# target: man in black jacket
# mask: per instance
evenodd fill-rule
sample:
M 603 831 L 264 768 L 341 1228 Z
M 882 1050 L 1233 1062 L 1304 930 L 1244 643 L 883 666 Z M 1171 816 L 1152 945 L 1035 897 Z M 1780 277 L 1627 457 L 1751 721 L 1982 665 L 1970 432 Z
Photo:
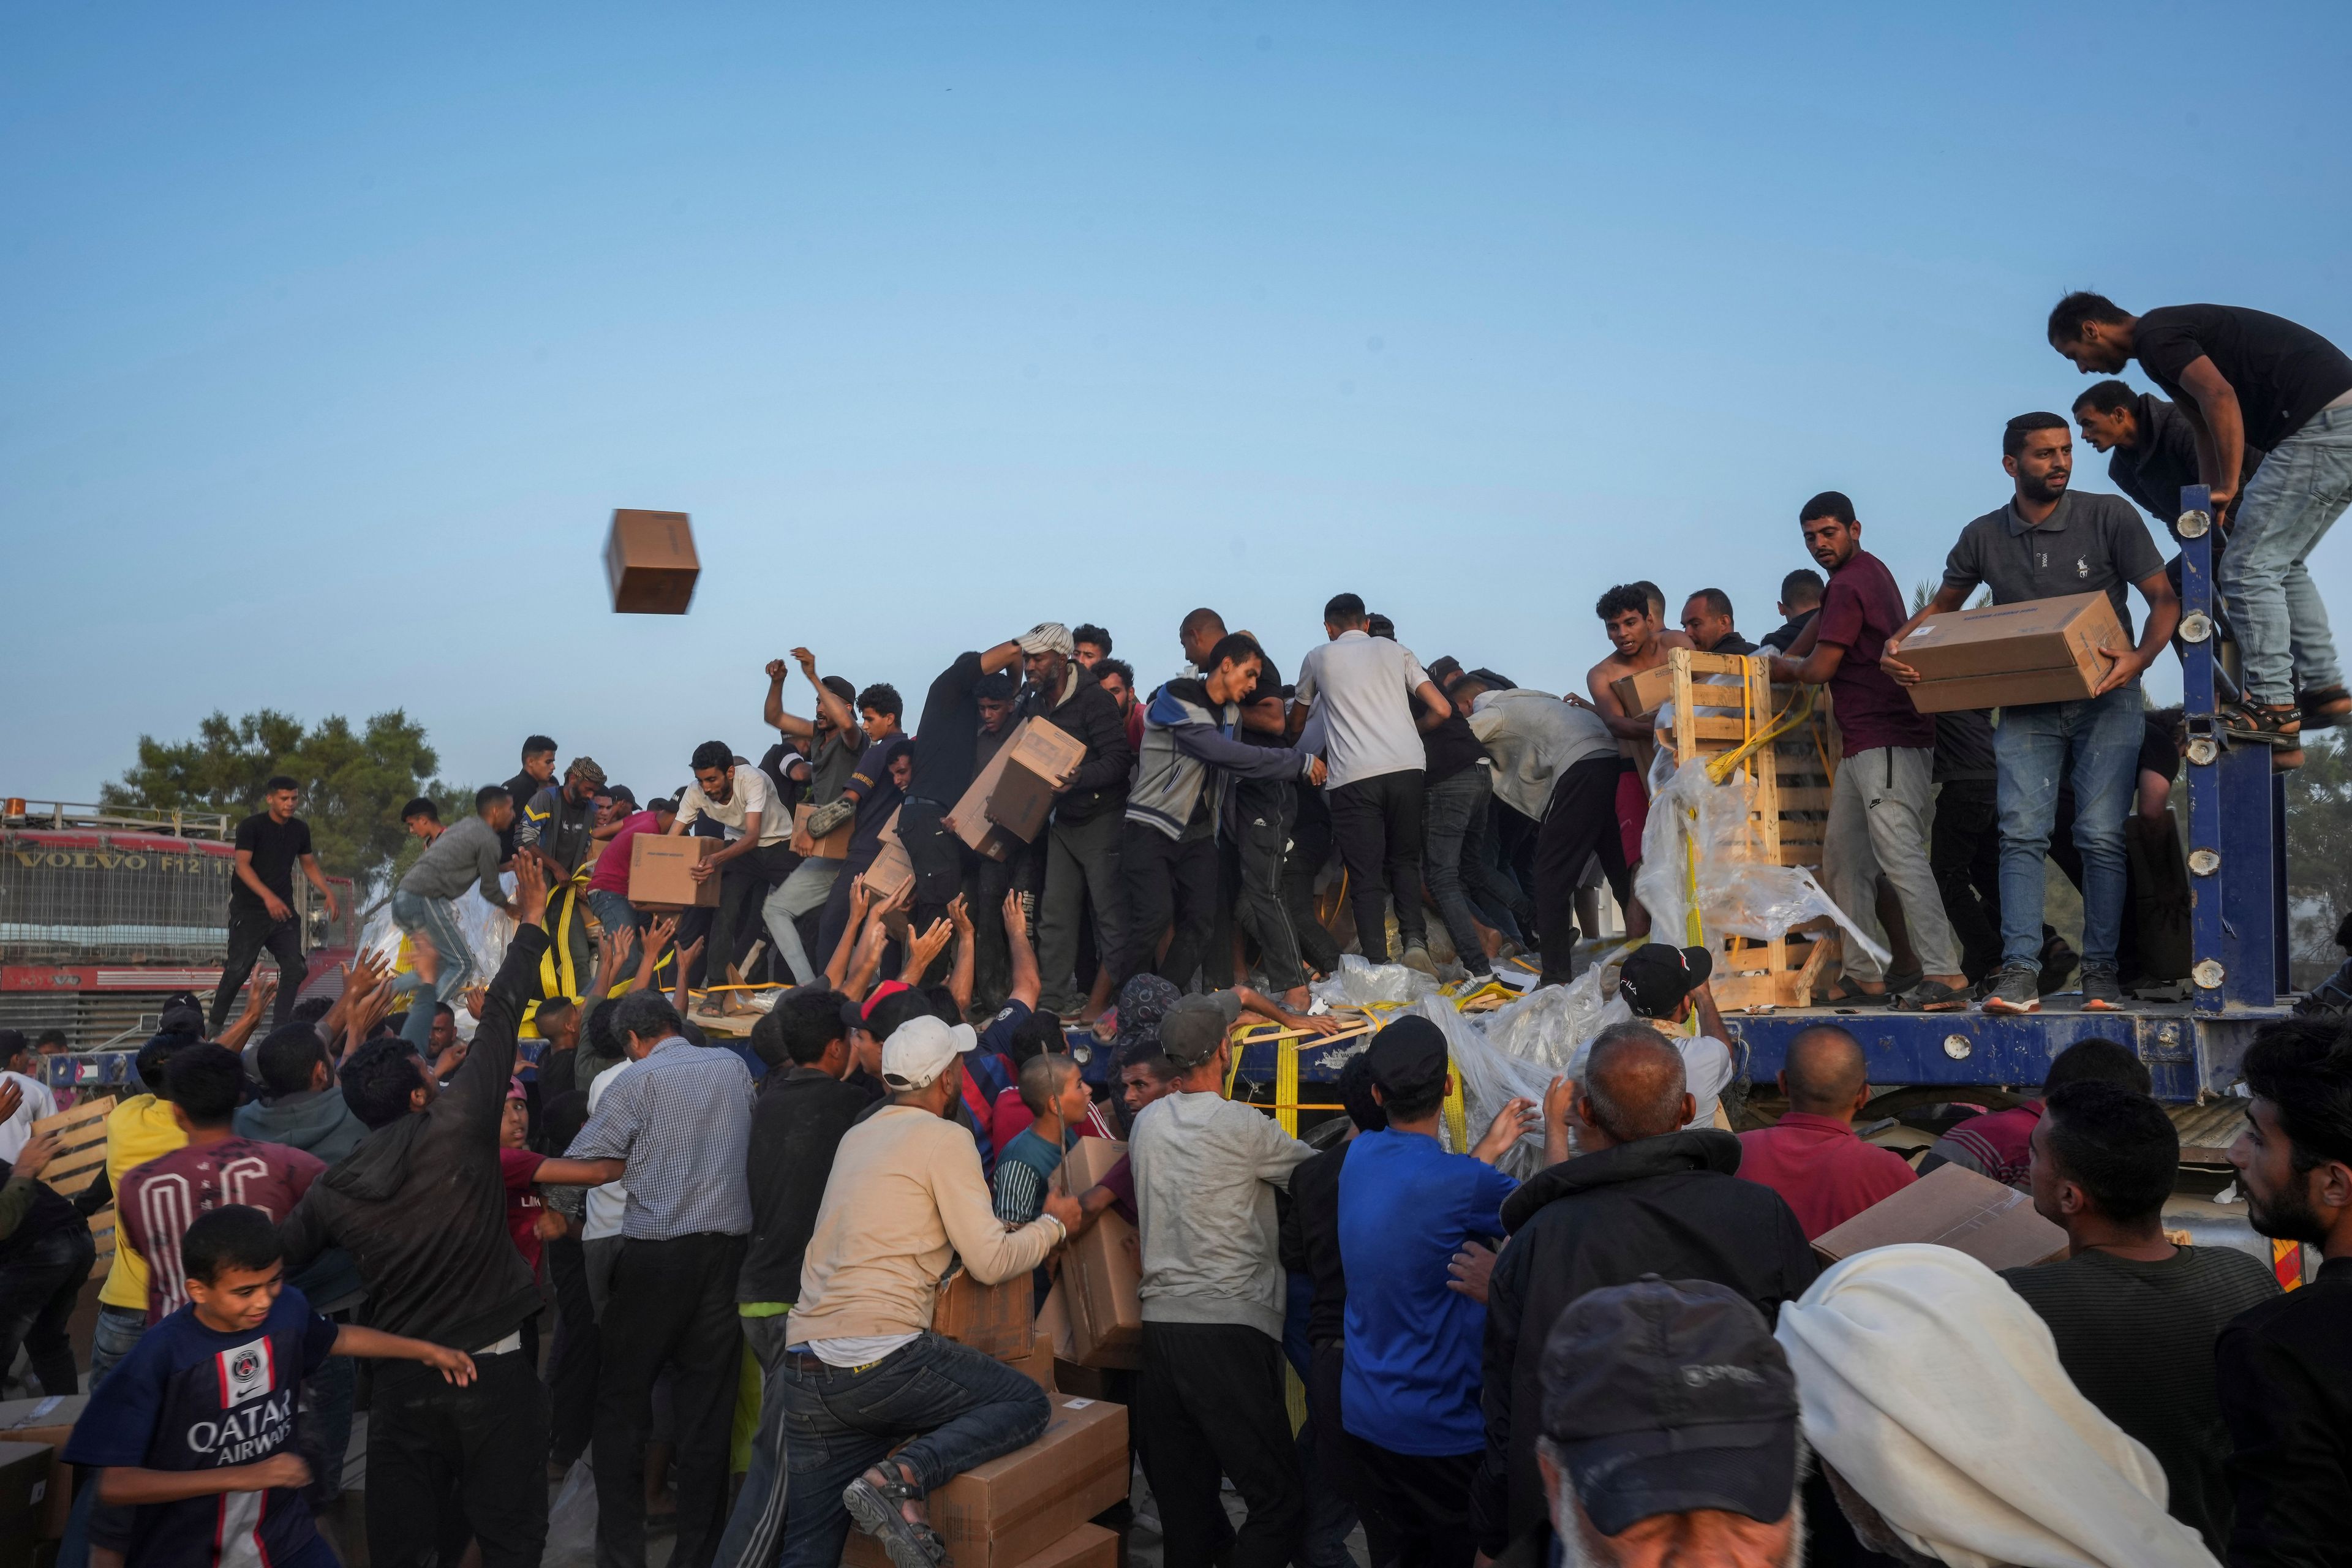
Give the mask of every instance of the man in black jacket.
M 2170 531 L 2177 530 L 2181 488 L 2200 483 L 2195 427 L 2173 404 L 2151 394 L 2136 393 L 2126 383 L 2112 379 L 2095 384 L 2075 400 L 2071 410 L 2087 444 L 2108 456 L 2108 479 Z M 2240 489 L 2263 460 L 2264 451 L 2249 444 L 2243 448 Z M 2223 541 L 2216 535 L 2217 551 Z
M 1065 626 L 1045 622 L 1018 638 L 1027 681 L 1015 717 L 1043 719 L 1086 746 L 1085 757 L 1057 797 L 1045 850 L 1045 866 L 1037 926 L 1045 1006 L 1066 1015 L 1079 1005 L 1071 986 L 1084 907 L 1090 897 L 1095 912 L 1097 952 L 1107 956 L 1124 951 L 1127 904 L 1121 888 L 1121 832 L 1134 756 L 1118 706 L 1089 670 L 1075 663 L 1073 640 Z
M 845 1081 L 856 1066 L 842 1015 L 846 998 L 820 987 L 802 987 L 784 996 L 752 1029 L 752 1047 L 770 1067 L 754 1110 L 747 1167 L 753 1217 L 752 1236 L 739 1279 L 737 1296 L 745 1338 L 763 1368 L 765 1391 L 748 1470 L 714 1560 L 722 1564 L 773 1563 L 782 1546 L 787 1489 L 777 1485 L 784 1463 L 784 1363 L 788 1310 L 797 1300 L 803 1259 L 842 1137 L 874 1102 L 864 1090 Z
M 1538 1373 L 1548 1332 L 1566 1305 L 1591 1289 L 1631 1283 L 1645 1274 L 1717 1282 L 1739 1292 L 1773 1320 L 1781 1302 L 1800 1296 L 1820 1270 L 1799 1222 L 1777 1192 L 1735 1178 L 1741 1152 L 1737 1136 L 1714 1129 L 1680 1131 L 1695 1111 L 1679 1053 L 1648 1024 L 1612 1025 L 1595 1041 L 1584 1079 L 1568 1096 L 1563 1119 L 1547 1129 L 1547 1152 L 1559 1157 L 1572 1143 L 1578 1157 L 1559 1159 L 1506 1200 L 1501 1215 L 1510 1235 L 1489 1279 L 1483 1380 L 1487 1448 L 1473 1490 L 1471 1520 L 1479 1550 L 1492 1558 L 1546 1516 L 1547 1502 L 1535 1456 L 1543 1404 Z
M 448 1384 L 421 1363 L 386 1363 L 376 1376 L 370 1412 L 367 1481 L 369 1553 L 376 1563 L 410 1564 L 429 1561 L 438 1549 L 463 1547 L 464 1531 L 442 1515 L 452 1499 L 480 1547 L 483 1568 L 536 1568 L 545 1542 L 549 1413 L 546 1390 L 520 1349 L 520 1325 L 541 1307 L 536 1285 L 509 1231 L 499 1138 L 522 1002 L 535 993 L 540 963 L 547 952 L 545 874 L 534 856 L 516 859 L 518 926 L 467 1056 L 441 1091 L 406 1043 L 394 1037 L 364 1045 L 342 1068 L 344 1102 L 373 1131 L 360 1145 L 312 1184 L 279 1230 L 289 1273 L 334 1245 L 351 1252 L 368 1290 L 370 1327 L 470 1351 L 478 1376 L 465 1387 Z M 623 1161 L 542 1163 L 536 1180 L 559 1184 L 596 1184 L 622 1178 Z

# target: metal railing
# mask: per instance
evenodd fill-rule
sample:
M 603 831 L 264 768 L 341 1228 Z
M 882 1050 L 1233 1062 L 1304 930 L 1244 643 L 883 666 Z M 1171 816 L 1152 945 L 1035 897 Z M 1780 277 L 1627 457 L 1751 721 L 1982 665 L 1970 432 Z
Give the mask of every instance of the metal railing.
M 233 840 L 236 821 L 235 814 L 173 808 L 161 808 L 30 800 L 9 796 L 0 807 L 0 827 L 26 829 L 159 832 L 180 837 L 227 842 Z

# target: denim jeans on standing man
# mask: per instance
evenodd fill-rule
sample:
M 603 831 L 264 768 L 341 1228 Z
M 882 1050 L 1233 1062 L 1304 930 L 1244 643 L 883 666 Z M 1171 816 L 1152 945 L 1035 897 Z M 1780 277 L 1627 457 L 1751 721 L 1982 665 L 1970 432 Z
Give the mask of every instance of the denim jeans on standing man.
M 476 970 L 476 961 L 458 921 L 454 901 L 395 890 L 390 902 L 394 920 L 402 931 L 412 934 L 422 929 L 439 954 L 436 979 L 426 1003 L 449 1001 L 459 994 Z
M 2143 728 L 2143 693 L 2136 682 L 2094 699 L 2003 709 L 1994 732 L 2001 847 L 2000 893 L 2004 965 L 2038 969 L 2043 940 L 2044 862 L 2062 784 L 2071 777 L 2077 807 L 2073 837 L 2084 860 L 2084 967 L 2114 967 L 2126 894 L 2125 817 L 2131 805 Z
M 1532 921 L 1534 903 L 1489 863 L 1484 841 L 1493 797 L 1489 773 L 1484 763 L 1474 763 L 1425 788 L 1423 799 L 1424 877 L 1465 968 L 1475 974 L 1491 971 L 1480 942 L 1472 903 L 1489 912 L 1498 907 L 1511 915 L 1517 905 Z
M 845 1487 L 884 1458 L 902 1437 L 919 1433 L 891 1458 L 910 1468 L 927 1494 L 966 1470 L 1035 1441 L 1051 1421 L 1051 1403 L 1026 1375 L 963 1344 L 927 1333 L 879 1361 L 852 1369 L 829 1366 L 806 1354 L 787 1352 L 778 1366 L 788 1436 L 787 1472 L 791 1503 L 784 1526 L 780 1568 L 836 1568 L 852 1522 L 841 1498 Z
M 2273 706 L 2292 702 L 2297 691 L 2341 686 L 2342 678 L 2324 603 L 2307 570 L 2306 560 L 2352 501 L 2352 407 L 2323 410 L 2272 449 L 2245 488 L 2225 550 L 2215 565 L 2215 580 L 2241 644 L 2245 689 L 2252 700 Z

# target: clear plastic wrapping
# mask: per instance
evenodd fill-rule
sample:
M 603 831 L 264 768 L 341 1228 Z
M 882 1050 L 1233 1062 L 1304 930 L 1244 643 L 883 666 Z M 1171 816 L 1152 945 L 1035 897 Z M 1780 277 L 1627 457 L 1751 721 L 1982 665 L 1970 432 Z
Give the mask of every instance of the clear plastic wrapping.
M 1439 994 L 1442 987 L 1433 978 L 1399 963 L 1375 965 L 1357 953 L 1341 954 L 1339 970 L 1326 979 L 1311 984 L 1310 994 L 1332 1005 L 1363 1005 L 1370 1004 L 1403 1004 Z
M 1716 785 L 1707 779 L 1705 766 L 1696 763 L 1675 770 L 1652 800 L 1643 837 L 1643 858 L 1636 877 L 1636 890 L 1659 940 L 1685 943 L 1694 892 L 1704 941 L 1710 943 L 1728 935 L 1769 942 L 1806 922 L 1826 917 L 1884 964 L 1888 956 L 1823 890 L 1807 868 L 1768 865 L 1751 856 L 1749 821 L 1755 785 L 1743 776 Z

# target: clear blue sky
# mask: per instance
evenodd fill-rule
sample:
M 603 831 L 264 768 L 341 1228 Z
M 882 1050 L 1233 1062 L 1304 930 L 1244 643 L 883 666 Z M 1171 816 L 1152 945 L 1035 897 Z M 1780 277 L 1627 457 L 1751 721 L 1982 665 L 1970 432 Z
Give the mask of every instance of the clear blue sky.
M 919 694 L 951 655 L 1049 619 L 1103 621 L 1150 683 L 1176 663 L 1176 619 L 1206 602 L 1294 668 L 1332 591 L 1360 591 L 1425 658 L 1446 652 L 1559 690 L 1604 652 L 1591 602 L 1612 580 L 1727 588 L 1751 634 L 1768 629 L 1804 496 L 1843 488 L 1906 584 L 1932 575 L 1960 523 L 2004 500 L 1997 436 L 2010 414 L 2065 406 L 2083 382 L 2042 342 L 2041 318 L 2063 288 L 2092 285 L 2134 308 L 2205 299 L 2268 308 L 2352 343 L 2352 142 L 2343 126 L 2352 16 L 2343 6 L 1958 7 L 420 5 L 15 5 L 0 22 L 0 523 L 5 529 L 7 723 L 0 793 L 85 799 L 132 760 L 137 735 L 185 736 L 206 711 L 409 712 L 427 726 L 453 781 L 504 778 L 525 731 L 544 730 L 643 790 L 682 783 L 691 745 L 715 736 L 756 755 L 764 660 L 806 642 L 830 669 Z M 707 567 L 689 616 L 612 616 L 599 554 L 615 505 L 691 511 Z M 2323 587 L 2351 605 L 2352 540 L 2330 540 L 2316 562 Z

